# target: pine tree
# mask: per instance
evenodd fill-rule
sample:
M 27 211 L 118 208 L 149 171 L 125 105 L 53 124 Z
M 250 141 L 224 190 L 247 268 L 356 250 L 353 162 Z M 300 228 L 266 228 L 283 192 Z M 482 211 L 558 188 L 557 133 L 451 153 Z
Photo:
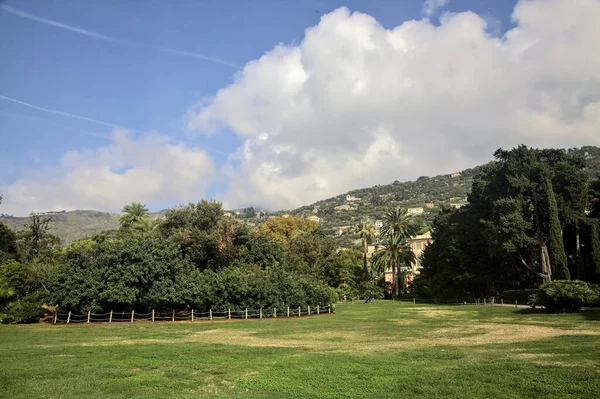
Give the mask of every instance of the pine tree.
M 558 216 L 558 210 L 555 197 L 550 180 L 547 177 L 544 182 L 544 190 L 546 194 L 547 201 L 548 221 L 548 249 L 551 262 L 552 276 L 554 280 L 570 280 L 570 274 L 567 263 L 567 259 L 561 232 L 560 222 Z

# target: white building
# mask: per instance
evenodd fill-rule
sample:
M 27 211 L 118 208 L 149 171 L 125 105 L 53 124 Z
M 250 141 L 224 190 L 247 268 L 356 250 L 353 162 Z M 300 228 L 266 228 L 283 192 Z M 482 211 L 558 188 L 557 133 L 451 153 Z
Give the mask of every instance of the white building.
M 410 215 L 420 215 L 424 213 L 424 211 L 423 207 L 416 207 L 414 208 L 408 208 L 407 210 L 407 214 Z
M 352 194 L 347 194 L 346 199 L 346 201 L 350 202 L 351 201 L 357 201 L 361 199 Z

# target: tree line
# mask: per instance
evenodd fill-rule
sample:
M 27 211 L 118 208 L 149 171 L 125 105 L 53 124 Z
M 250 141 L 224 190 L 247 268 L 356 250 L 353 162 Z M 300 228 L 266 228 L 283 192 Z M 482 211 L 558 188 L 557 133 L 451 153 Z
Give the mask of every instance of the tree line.
M 459 300 L 498 295 L 505 290 L 536 287 L 550 281 L 575 279 L 592 283 L 600 282 L 600 180 L 591 178 L 586 166 L 585 157 L 577 153 L 558 149 L 536 149 L 520 146 L 509 151 L 500 149 L 494 153 L 495 161 L 483 167 L 474 178 L 467 205 L 459 209 L 445 209 L 434 220 L 432 232 L 433 243 L 424 250 L 420 275 L 415 281 L 414 289 L 421 294 L 442 300 Z
M 43 313 L 42 305 L 66 310 L 99 312 L 162 309 L 234 309 L 316 305 L 332 303 L 338 297 L 364 297 L 373 288 L 368 277 L 363 273 L 361 252 L 353 249 L 339 251 L 334 241 L 323 234 L 317 223 L 299 217 L 273 217 L 256 228 L 237 218 L 228 217 L 219 202 L 203 201 L 168 210 L 164 219 L 151 219 L 146 207 L 139 202 L 124 206 L 119 228 L 62 246 L 52 234 L 49 217 L 32 214 L 24 230 L 16 233 L 0 223 L 0 318 L 4 323 L 37 321 Z

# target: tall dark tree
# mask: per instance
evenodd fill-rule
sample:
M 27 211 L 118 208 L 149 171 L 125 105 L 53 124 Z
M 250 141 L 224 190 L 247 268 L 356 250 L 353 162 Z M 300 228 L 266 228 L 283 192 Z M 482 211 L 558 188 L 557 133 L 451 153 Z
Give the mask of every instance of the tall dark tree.
M 543 188 L 546 192 L 548 213 L 548 246 L 549 256 L 551 261 L 552 273 L 553 278 L 561 280 L 570 279 L 570 275 L 561 232 L 561 228 L 558 216 L 558 210 L 554 193 L 549 179 L 545 179 L 543 183 Z

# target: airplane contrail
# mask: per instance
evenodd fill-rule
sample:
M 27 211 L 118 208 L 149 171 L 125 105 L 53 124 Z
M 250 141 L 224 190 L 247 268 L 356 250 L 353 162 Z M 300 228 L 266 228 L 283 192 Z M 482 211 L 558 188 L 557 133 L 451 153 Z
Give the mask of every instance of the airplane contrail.
M 124 127 L 118 125 L 103 121 L 83 116 L 61 111 L 45 108 L 16 99 L 2 95 L 0 95 L 0 99 L 12 102 L 38 110 L 50 113 L 57 115 L 65 116 L 98 124 L 114 128 Z
M 38 110 L 61 116 L 65 116 L 102 125 L 114 128 L 123 128 L 133 132 L 140 132 L 140 130 L 126 127 L 95 119 L 70 113 L 42 107 L 32 104 L 13 98 L 2 95 L 0 95 L 0 99 L 8 101 Z M 109 140 L 111 138 L 104 135 L 78 129 L 72 128 L 49 121 L 44 121 L 46 122 L 62 128 L 65 128 Z M 224 156 L 228 155 L 228 154 L 220 150 L 211 147 L 196 143 L 202 149 L 212 153 Z M 41 118 L 29 117 L 29 116 L 13 114 L 0 111 L 0 114 L 17 118 L 37 120 L 42 120 Z M 176 140 L 192 147 L 196 146 L 192 143 L 185 140 Z
M 104 139 L 109 140 L 111 138 L 101 133 L 97 133 L 79 129 L 57 123 L 49 119 L 38 117 L 33 117 L 31 116 L 6 112 L 0 110 L 0 115 L 7 116 L 13 118 L 21 119 L 40 122 L 75 132 L 81 133 L 87 135 Z
M 1 9 L 13 15 L 47 25 L 66 30 L 100 40 L 126 45 L 149 49 L 157 51 L 200 59 L 224 65 L 235 68 L 239 68 L 239 66 L 231 62 L 217 58 L 204 55 L 192 52 L 168 48 L 145 43 L 121 39 L 106 35 L 53 20 L 37 16 L 9 6 L 2 4 L 0 8 Z

